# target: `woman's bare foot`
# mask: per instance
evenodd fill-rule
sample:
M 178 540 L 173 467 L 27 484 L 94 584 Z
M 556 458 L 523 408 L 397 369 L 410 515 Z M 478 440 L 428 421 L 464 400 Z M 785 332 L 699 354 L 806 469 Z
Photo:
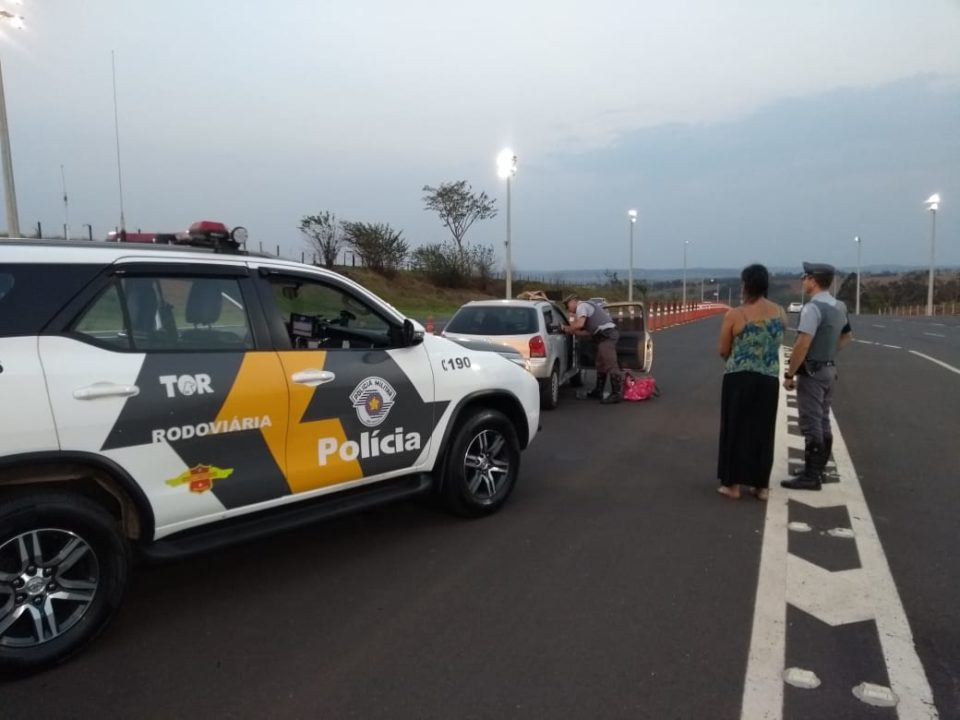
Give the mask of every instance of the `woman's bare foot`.
M 740 494 L 739 487 L 735 485 L 731 486 L 726 486 L 722 485 L 716 489 L 716 492 L 725 496 L 731 499 L 740 499 Z

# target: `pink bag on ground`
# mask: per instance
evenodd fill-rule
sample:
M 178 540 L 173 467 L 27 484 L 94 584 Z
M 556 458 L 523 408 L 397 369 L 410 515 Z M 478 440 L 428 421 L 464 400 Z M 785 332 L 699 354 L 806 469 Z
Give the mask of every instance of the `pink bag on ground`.
M 661 391 L 657 387 L 655 379 L 651 376 L 639 377 L 634 377 L 630 372 L 624 372 L 623 382 L 624 384 L 623 399 L 627 401 L 642 401 L 652 397 L 658 397 Z

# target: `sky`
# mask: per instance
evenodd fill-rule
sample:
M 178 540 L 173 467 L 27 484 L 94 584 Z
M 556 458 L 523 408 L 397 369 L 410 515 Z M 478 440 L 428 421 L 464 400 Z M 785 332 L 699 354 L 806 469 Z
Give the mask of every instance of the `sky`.
M 776 4 L 768 0 L 647 2 L 642 0 L 448 2 L 441 0 L 285 0 L 277 3 L 201 0 L 0 0 L 0 5 L 24 16 L 27 30 L 0 30 L 0 49 L 21 230 L 60 234 L 65 221 L 61 169 L 66 180 L 71 233 L 103 236 L 121 221 L 110 52 L 115 56 L 124 211 L 128 230 L 175 232 L 202 218 L 248 227 L 251 247 L 276 248 L 291 258 L 306 247 L 296 228 L 301 217 L 329 209 L 340 219 L 390 223 L 413 247 L 446 239 L 438 218 L 423 209 L 422 187 L 462 179 L 497 199 L 500 215 L 474 225 L 466 239 L 492 246 L 504 258 L 506 184 L 496 176 L 495 157 L 504 146 L 515 150 L 519 168 L 511 186 L 513 266 L 520 271 L 627 267 L 630 239 L 627 209 L 638 209 L 634 246 L 636 268 L 680 268 L 685 247 L 689 267 L 739 267 L 751 262 L 788 267 L 809 259 L 848 267 L 856 263 L 855 236 L 861 236 L 863 264 L 929 264 L 931 218 L 923 200 L 936 191 L 943 197 L 936 228 L 937 264 L 960 266 L 960 0 L 851 0 Z

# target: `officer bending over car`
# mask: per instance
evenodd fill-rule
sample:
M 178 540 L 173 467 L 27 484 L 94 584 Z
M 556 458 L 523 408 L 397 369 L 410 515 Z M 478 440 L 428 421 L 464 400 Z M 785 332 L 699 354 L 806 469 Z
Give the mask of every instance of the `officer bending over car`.
M 576 294 L 571 294 L 564 298 L 564 303 L 569 313 L 574 314 L 574 321 L 568 326 L 563 327 L 565 333 L 592 337 L 595 349 L 597 380 L 596 386 L 586 397 L 599 398 L 603 404 L 617 404 L 622 400 L 623 378 L 617 356 L 617 344 L 619 333 L 609 313 L 598 303 L 590 301 L 581 301 Z M 611 385 L 611 394 L 604 399 L 603 392 L 609 374 Z

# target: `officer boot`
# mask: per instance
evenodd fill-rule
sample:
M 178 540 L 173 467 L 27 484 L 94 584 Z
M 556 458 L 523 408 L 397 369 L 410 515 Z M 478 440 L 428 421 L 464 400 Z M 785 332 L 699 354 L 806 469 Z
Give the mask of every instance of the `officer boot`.
M 600 401 L 603 404 L 615 404 L 621 402 L 622 398 L 623 375 L 617 375 L 615 376 L 611 376 L 611 391 L 610 395 Z
M 607 374 L 598 372 L 596 378 L 596 385 L 594 389 L 587 394 L 587 398 L 602 399 L 607 377 Z
M 790 480 L 781 481 L 781 486 L 788 489 L 809 490 L 820 491 L 822 480 L 822 470 L 826 463 L 824 451 L 824 446 L 816 443 L 811 443 L 809 447 L 809 453 L 805 463 L 803 475 Z

